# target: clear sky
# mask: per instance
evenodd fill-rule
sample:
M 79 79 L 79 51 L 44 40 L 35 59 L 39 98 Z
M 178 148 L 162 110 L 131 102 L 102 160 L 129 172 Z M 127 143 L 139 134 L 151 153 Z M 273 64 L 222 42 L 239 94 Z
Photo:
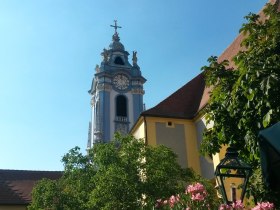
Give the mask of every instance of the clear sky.
M 200 68 L 207 63 L 208 56 L 221 54 L 237 35 L 240 27 L 245 21 L 244 16 L 251 12 L 257 13 L 265 4 L 266 0 L 140 0 L 0 0 L 0 169 L 56 170 L 63 170 L 61 158 L 70 149 L 78 145 L 84 152 L 87 144 L 88 125 L 90 118 L 90 97 L 88 93 L 94 73 L 94 67 L 101 62 L 101 54 L 103 47 L 108 48 L 115 30 L 109 26 L 117 19 L 122 28 L 118 30 L 121 41 L 128 52 L 137 51 L 138 61 L 142 74 L 147 80 L 144 87 L 146 92 L 144 99 L 147 108 L 151 108 L 189 81 L 200 72 Z

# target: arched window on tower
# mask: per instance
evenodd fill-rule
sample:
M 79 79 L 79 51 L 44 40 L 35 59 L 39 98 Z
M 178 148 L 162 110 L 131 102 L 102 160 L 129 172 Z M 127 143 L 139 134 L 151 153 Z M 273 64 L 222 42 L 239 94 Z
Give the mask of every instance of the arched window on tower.
M 100 132 L 100 111 L 99 100 L 98 100 L 95 105 L 95 111 L 94 115 L 95 125 L 95 132 Z
M 119 56 L 115 58 L 114 63 L 120 65 L 124 65 L 124 63 L 121 57 L 120 58 Z
M 116 102 L 116 116 L 119 122 L 120 121 L 126 121 L 127 119 L 127 98 L 123 95 L 119 95 L 118 97 L 117 95 Z

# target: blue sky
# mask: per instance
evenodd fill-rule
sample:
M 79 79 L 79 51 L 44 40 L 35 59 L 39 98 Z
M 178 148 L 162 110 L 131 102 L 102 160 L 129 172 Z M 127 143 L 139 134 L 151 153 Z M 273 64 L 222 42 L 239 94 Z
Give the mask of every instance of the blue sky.
M 90 87 L 95 65 L 100 63 L 102 49 L 109 46 L 114 30 L 109 25 L 114 24 L 113 20 L 117 19 L 122 28 L 118 30 L 122 42 L 130 55 L 135 49 L 138 53 L 138 63 L 147 82 L 144 87 L 146 92 L 144 99 L 147 108 L 151 108 L 182 86 L 200 72 L 200 68 L 207 63 L 208 56 L 221 54 L 237 35 L 241 24 L 245 22 L 243 17 L 250 12 L 257 13 L 267 1 L 263 0 L 200 0 L 102 0 L 0 0 L 0 153 L 0 169 L 58 170 L 62 170 L 63 166 L 60 160 L 69 149 L 78 146 L 85 151 L 87 141 L 88 123 L 90 119 L 90 97 L 87 92 Z

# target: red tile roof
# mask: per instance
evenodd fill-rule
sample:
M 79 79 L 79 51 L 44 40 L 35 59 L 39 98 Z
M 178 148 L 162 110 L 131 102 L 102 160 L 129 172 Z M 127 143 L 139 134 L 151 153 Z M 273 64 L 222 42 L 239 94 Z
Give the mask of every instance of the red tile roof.
M 59 178 L 62 176 L 62 172 L 58 171 L 38 171 L 16 170 L 6 170 L 0 169 L 0 204 L 11 205 L 11 204 L 18 205 L 25 205 L 31 203 L 31 193 L 34 186 L 36 182 L 44 178 L 46 178 L 54 180 Z
M 203 73 L 200 74 L 187 83 L 171 95 L 162 101 L 154 107 L 145 111 L 140 115 L 144 116 L 165 117 L 176 118 L 189 119 L 193 119 L 199 112 L 207 103 L 209 99 L 209 94 L 210 88 L 205 87 L 205 83 Z M 244 48 L 240 46 L 241 43 L 244 38 L 244 34 L 239 34 L 236 38 L 223 53 L 219 56 L 218 61 L 229 60 L 229 68 L 234 68 L 235 65 L 232 59 L 240 50 L 244 50 Z M 270 0 L 269 2 L 273 4 L 275 3 L 278 4 L 278 11 L 280 11 L 280 0 Z M 262 9 L 259 14 L 262 20 L 265 18 Z
M 192 119 L 195 115 L 200 107 L 203 100 L 205 85 L 204 78 L 203 74 L 200 74 L 186 84 L 156 106 L 142 113 L 143 117 L 144 116 L 167 117 Z

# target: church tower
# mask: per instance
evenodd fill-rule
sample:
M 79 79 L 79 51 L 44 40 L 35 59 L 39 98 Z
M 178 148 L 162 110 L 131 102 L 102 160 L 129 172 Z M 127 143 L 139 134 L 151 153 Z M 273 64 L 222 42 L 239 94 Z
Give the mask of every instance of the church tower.
M 115 32 L 112 38 L 112 42 L 107 50 L 104 48 L 101 54 L 103 58 L 100 65 L 96 65 L 95 73 L 89 93 L 91 96 L 91 120 L 89 129 L 88 148 L 92 147 L 94 143 L 101 142 L 105 143 L 111 140 L 117 131 L 123 134 L 127 134 L 143 110 L 143 97 L 144 93 L 143 86 L 146 80 L 141 74 L 140 68 L 137 63 L 137 52 L 133 51 L 132 61 L 131 65 L 128 59 L 130 54 L 125 49 L 123 45 L 120 41 L 120 38 L 117 29 L 122 27 L 117 25 L 117 20 L 115 24 L 110 26 L 115 28 Z

